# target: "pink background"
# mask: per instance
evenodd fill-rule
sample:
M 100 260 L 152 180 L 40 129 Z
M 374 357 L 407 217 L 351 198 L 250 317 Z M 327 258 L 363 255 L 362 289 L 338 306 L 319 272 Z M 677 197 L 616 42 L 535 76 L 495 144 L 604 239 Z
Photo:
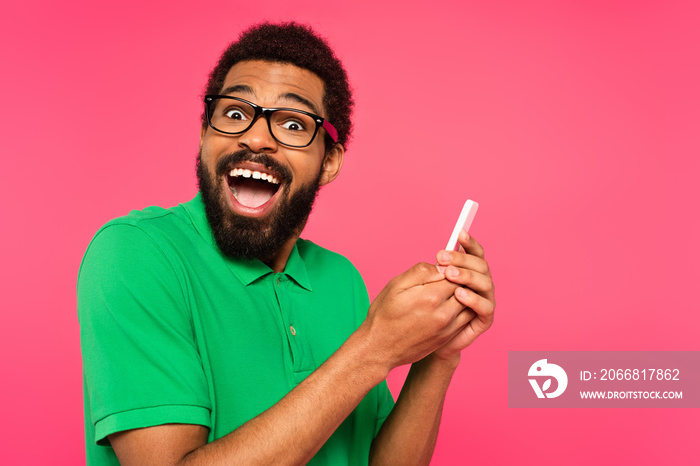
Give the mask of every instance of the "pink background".
M 465 197 L 482 204 L 471 232 L 484 244 L 497 286 L 498 312 L 495 326 L 467 351 L 450 387 L 434 464 L 688 464 L 698 462 L 697 409 L 520 410 L 507 408 L 507 350 L 700 350 L 696 291 L 700 260 L 698 207 L 700 83 L 700 12 L 694 1 L 491 1 L 313 2 L 301 1 L 247 2 L 43 2 L 5 1 L 0 18 L 2 168 L 0 174 L 1 345 L 3 462 L 9 464 L 76 464 L 84 461 L 80 355 L 74 286 L 82 254 L 96 229 L 109 219 L 152 204 L 170 206 L 195 195 L 194 161 L 199 135 L 200 93 L 219 52 L 246 26 L 262 19 L 304 21 L 327 37 L 347 66 L 357 98 L 356 129 L 340 178 L 323 191 L 305 236 L 348 256 L 363 273 L 372 296 L 394 275 L 420 260 L 430 261 L 446 241 Z M 396 370 L 389 380 L 396 395 L 406 370 Z

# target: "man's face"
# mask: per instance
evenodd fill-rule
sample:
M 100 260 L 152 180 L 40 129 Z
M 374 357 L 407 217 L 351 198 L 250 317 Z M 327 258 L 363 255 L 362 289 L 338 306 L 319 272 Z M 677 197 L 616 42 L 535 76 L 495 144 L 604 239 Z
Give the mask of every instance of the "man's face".
M 265 118 L 261 117 L 244 134 L 226 135 L 207 127 L 202 130 L 197 169 L 197 175 L 208 219 L 219 247 L 223 253 L 231 257 L 269 259 L 275 256 L 285 244 L 299 235 L 311 210 L 318 188 L 335 178 L 342 162 L 342 148 L 335 146 L 324 159 L 324 132 L 320 129 L 310 146 L 303 148 L 292 148 L 279 144 L 270 133 Z M 283 107 L 294 108 L 325 116 L 323 105 L 324 84 L 315 74 L 292 65 L 257 61 L 244 61 L 232 66 L 227 75 L 220 94 L 243 98 L 263 107 Z

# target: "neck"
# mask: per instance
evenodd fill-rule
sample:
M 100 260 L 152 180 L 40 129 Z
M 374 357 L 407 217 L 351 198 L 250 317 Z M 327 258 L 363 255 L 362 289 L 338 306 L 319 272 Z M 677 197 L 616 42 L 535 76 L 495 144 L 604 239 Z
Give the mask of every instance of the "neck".
M 270 258 L 262 261 L 267 265 L 276 273 L 280 273 L 284 271 L 290 255 L 296 242 L 300 235 L 295 235 L 287 240 L 276 254 Z
M 267 265 L 276 273 L 283 273 L 290 255 L 293 248 L 300 236 L 302 231 L 303 231 L 308 220 L 308 215 L 306 217 L 296 230 L 296 233 L 286 241 L 280 249 L 277 254 L 268 259 L 262 261 Z

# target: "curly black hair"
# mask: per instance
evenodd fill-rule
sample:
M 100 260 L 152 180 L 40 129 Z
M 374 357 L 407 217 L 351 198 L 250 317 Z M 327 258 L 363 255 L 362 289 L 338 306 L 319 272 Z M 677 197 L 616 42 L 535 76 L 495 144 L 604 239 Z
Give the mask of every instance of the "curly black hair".
M 260 60 L 279 63 L 288 63 L 312 72 L 322 80 L 325 86 L 323 102 L 327 115 L 327 119 L 338 131 L 338 143 L 346 147 L 352 131 L 351 113 L 354 103 L 346 72 L 341 63 L 325 40 L 307 26 L 292 22 L 276 24 L 266 22 L 252 26 L 241 33 L 237 41 L 230 44 L 221 56 L 215 68 L 211 71 L 204 94 L 217 94 L 221 91 L 228 71 L 238 62 L 249 60 Z M 334 143 L 326 133 L 325 142 L 326 150 L 330 150 Z M 206 126 L 206 115 L 202 113 L 202 125 Z

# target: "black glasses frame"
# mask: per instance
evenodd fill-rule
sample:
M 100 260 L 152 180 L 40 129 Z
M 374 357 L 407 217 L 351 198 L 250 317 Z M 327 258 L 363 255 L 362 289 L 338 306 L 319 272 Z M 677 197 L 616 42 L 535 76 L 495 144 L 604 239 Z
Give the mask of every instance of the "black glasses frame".
M 303 110 L 291 108 L 268 108 L 262 107 L 244 99 L 236 97 L 223 95 L 206 95 L 204 98 L 207 122 L 210 127 L 216 131 L 225 134 L 236 135 L 241 134 L 250 129 L 261 115 L 266 117 L 269 132 L 278 143 L 288 147 L 299 148 L 308 147 L 314 140 L 318 132 L 319 128 L 323 127 L 334 142 L 337 142 L 338 136 L 337 131 L 332 124 L 320 116 Z M 293 145 L 282 142 L 277 138 L 272 130 L 271 123 L 271 115 L 278 110 L 291 111 L 301 113 L 311 117 L 315 121 L 316 125 L 315 129 L 310 141 L 304 145 Z M 218 129 L 211 123 L 212 103 L 217 99 L 225 99 L 243 102 L 253 107 L 255 113 L 250 123 L 245 129 L 235 132 L 229 132 Z

